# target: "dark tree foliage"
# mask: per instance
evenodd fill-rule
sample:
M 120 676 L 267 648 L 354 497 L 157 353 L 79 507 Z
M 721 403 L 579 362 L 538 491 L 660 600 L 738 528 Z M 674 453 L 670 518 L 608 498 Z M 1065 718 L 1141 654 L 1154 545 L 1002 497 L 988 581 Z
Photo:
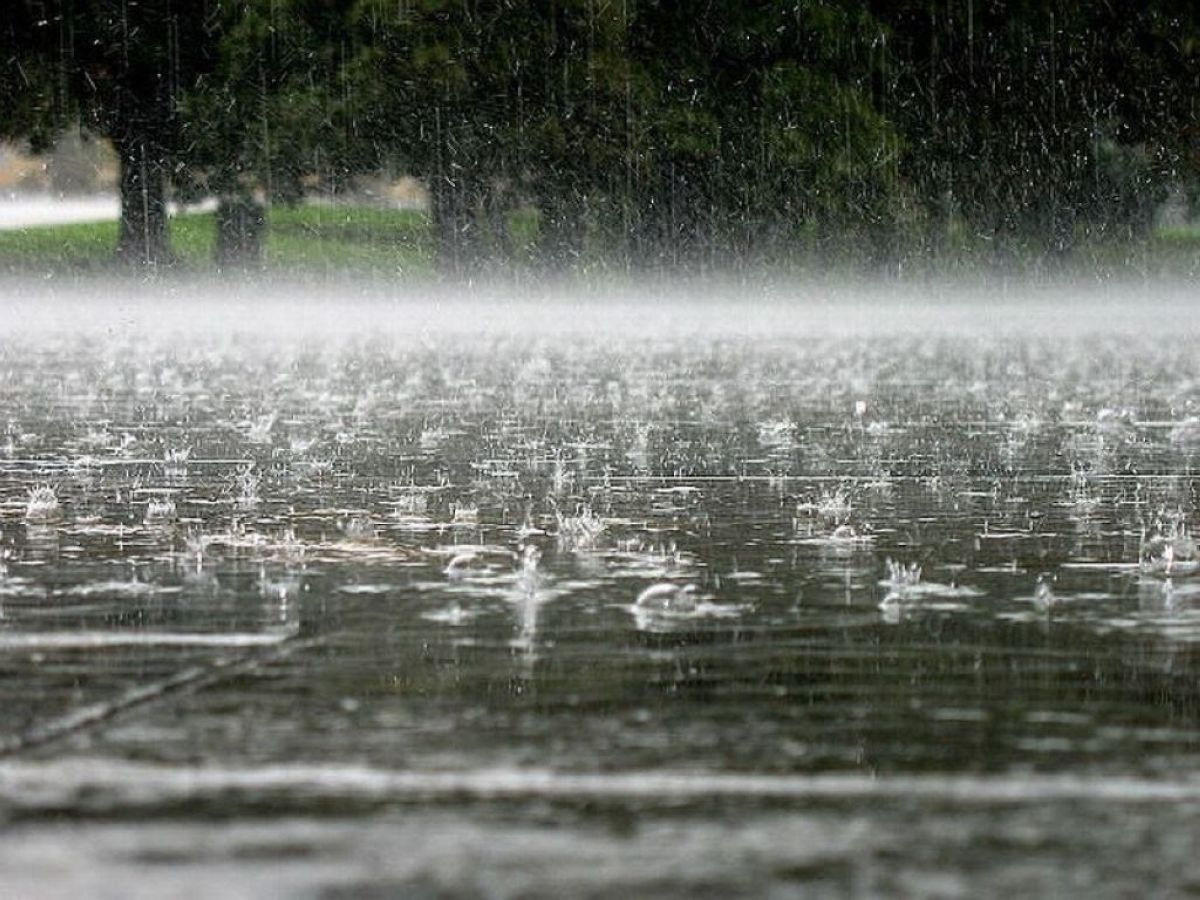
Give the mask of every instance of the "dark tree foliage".
M 372 2 L 360 5 L 357 72 L 366 135 L 394 164 L 428 178 L 441 256 L 450 270 L 509 251 L 504 221 L 514 205 L 530 204 L 539 214 L 535 257 L 544 267 L 561 269 L 598 256 L 633 266 L 725 266 L 767 254 L 799 239 L 828 242 L 850 224 L 878 246 L 896 212 L 898 134 L 872 104 L 872 80 L 880 59 L 877 24 L 861 10 L 825 1 L 799 8 L 777 3 L 556 0 L 526 3 L 425 1 L 408 3 Z
M 364 135 L 386 163 L 424 177 L 429 187 L 439 258 L 447 270 L 460 272 L 486 258 L 510 253 L 506 215 L 516 204 L 533 201 L 541 212 L 538 258 L 570 260 L 581 254 L 587 186 L 620 151 L 624 141 L 613 127 L 615 80 L 629 67 L 617 44 L 624 31 L 613 23 L 616 6 L 589 18 L 581 0 L 515 3 L 420 0 L 410 3 L 370 2 L 360 5 L 355 81 L 362 101 Z
M 356 136 L 354 111 L 357 96 L 347 83 L 351 0 L 246 0 L 221 7 L 216 22 L 222 36 L 212 71 L 200 75 L 181 99 L 186 151 L 179 186 L 185 195 L 218 197 L 216 256 L 220 265 L 252 265 L 260 258 L 265 219 L 262 201 L 296 203 L 315 182 L 332 189 L 373 164 L 378 157 Z
M 218 253 L 254 257 L 263 223 L 261 201 L 295 201 L 317 183 L 337 187 L 368 171 L 414 174 L 428 186 L 438 259 L 449 274 L 522 258 L 548 270 L 609 266 L 703 270 L 830 260 L 892 270 L 911 257 L 950 258 L 967 248 L 987 247 L 994 260 L 1056 258 L 1095 238 L 1130 241 L 1146 234 L 1167 191 L 1197 192 L 1200 181 L 1200 11 L 1187 0 L 1053 0 L 419 0 L 16 0 L 0 29 L 4 133 L 44 145 L 57 129 L 77 120 L 112 139 L 122 160 L 122 254 L 153 261 L 165 255 L 164 199 L 168 179 L 184 194 L 220 197 Z
M 904 163 L 938 226 L 930 233 L 935 241 L 952 239 L 956 231 L 967 228 L 992 240 L 1001 253 L 1030 246 L 1052 254 L 1070 250 L 1084 235 L 1113 230 L 1144 231 L 1169 182 L 1195 179 L 1195 93 L 1200 75 L 1195 5 L 1171 1 L 1134 4 L 1077 0 L 1047 4 L 1020 0 L 881 0 L 872 4 L 876 16 L 887 25 L 903 74 L 891 91 L 891 117 L 913 141 Z
M 636 237 L 634 259 L 641 263 L 731 264 L 771 256 L 798 245 L 826 253 L 836 240 L 866 241 L 873 256 L 886 251 L 878 237 L 895 216 L 887 201 L 902 194 L 895 165 L 900 136 L 872 104 L 871 86 L 882 62 L 879 25 L 857 5 L 819 0 L 798 4 L 654 0 L 641 3 L 632 24 L 631 51 L 651 85 L 650 103 L 636 113 L 645 123 L 645 137 L 635 145 Z

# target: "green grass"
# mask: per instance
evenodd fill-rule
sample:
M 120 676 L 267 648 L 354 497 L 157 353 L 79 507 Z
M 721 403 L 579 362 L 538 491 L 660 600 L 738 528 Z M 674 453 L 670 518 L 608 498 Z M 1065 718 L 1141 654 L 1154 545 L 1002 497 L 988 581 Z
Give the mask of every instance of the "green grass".
M 262 261 L 267 273 L 304 275 L 323 274 L 392 277 L 399 275 L 428 275 L 434 272 L 434 252 L 428 217 L 424 212 L 311 203 L 294 207 L 271 208 Z M 115 221 L 0 231 L 0 272 L 36 274 L 106 273 L 118 270 L 114 255 L 118 229 Z M 1200 227 L 1162 229 L 1148 240 L 1124 241 L 1113 238 L 1082 242 L 1070 255 L 1046 263 L 1071 276 L 1120 277 L 1194 277 L 1200 274 Z M 169 237 L 182 273 L 214 273 L 214 214 L 190 213 L 172 218 Z M 987 246 L 974 246 L 957 253 L 952 251 L 908 268 L 916 275 L 922 271 L 964 275 L 988 273 Z M 515 266 L 534 264 L 532 249 L 537 233 L 537 213 L 522 209 L 510 215 L 507 224 Z M 845 260 L 812 261 L 811 271 L 853 272 L 857 248 L 846 247 Z M 1010 263 L 1036 274 L 1043 263 L 1035 252 L 1017 249 Z M 799 250 L 793 262 L 807 259 Z
M 1168 226 L 1163 228 L 1158 231 L 1158 235 L 1164 240 L 1172 242 L 1200 242 L 1200 225 L 1182 225 L 1180 226 Z
M 426 274 L 432 271 L 432 248 L 427 215 L 418 211 L 310 204 L 296 207 L 274 207 L 270 212 L 263 256 L 265 269 L 291 273 L 333 272 L 385 276 L 400 274 Z M 114 250 L 118 232 L 117 222 L 100 222 L 0 231 L 0 269 L 18 273 L 44 272 L 103 272 L 115 270 Z M 180 269 L 185 272 L 214 272 L 215 216 L 211 213 L 188 213 L 171 218 L 170 241 Z
M 422 212 L 407 210 L 388 210 L 360 207 L 332 207 L 313 204 L 272 210 L 264 253 L 265 262 L 270 268 L 339 271 L 381 275 L 404 274 L 426 274 L 432 271 L 433 253 L 428 217 Z
M 102 222 L 38 227 L 0 231 L 0 266 L 12 270 L 75 270 L 102 269 L 112 265 L 118 230 L 117 222 Z

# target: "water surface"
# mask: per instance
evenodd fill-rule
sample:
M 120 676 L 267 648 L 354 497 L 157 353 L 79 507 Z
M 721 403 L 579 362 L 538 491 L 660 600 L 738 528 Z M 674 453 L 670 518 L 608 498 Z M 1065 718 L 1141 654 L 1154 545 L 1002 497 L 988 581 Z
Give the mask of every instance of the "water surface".
M 225 305 L 141 295 L 95 315 L 73 302 L 26 300 L 35 311 L 0 343 L 0 521 L 4 570 L 0 583 L 0 803 L 9 821 L 0 878 L 22 893 L 65 894 L 100 876 L 122 896 L 161 895 L 183 873 L 205 894 L 259 896 L 268 884 L 301 895 L 657 893 L 980 896 L 1031 890 L 1118 894 L 1195 889 L 1200 595 L 1192 528 L 1200 434 L 1200 374 L 1189 330 L 1030 301 L 1000 329 L 981 308 L 851 305 L 780 299 L 741 308 L 661 302 L 638 320 L 635 306 L 345 302 L 343 307 Z

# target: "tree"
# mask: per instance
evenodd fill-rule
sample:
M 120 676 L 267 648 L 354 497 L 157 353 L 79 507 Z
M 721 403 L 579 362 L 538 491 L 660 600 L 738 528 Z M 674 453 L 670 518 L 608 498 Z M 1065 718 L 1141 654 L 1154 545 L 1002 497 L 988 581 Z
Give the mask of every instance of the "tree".
M 0 113 L 7 138 L 29 137 L 37 148 L 46 146 L 55 134 L 76 123 L 111 140 L 120 162 L 121 217 L 117 253 L 122 260 L 153 265 L 170 262 L 167 234 L 167 184 L 181 141 L 181 123 L 177 101 L 180 93 L 211 65 L 217 35 L 213 27 L 220 0 L 181 3 L 176 0 L 15 0 L 6 7 L 7 22 L 1 34 L 4 65 L 0 79 L 6 87 Z
M 216 254 L 219 265 L 252 265 L 259 261 L 266 222 L 262 202 L 297 203 L 303 196 L 308 178 L 319 178 L 326 184 L 347 179 L 351 174 L 373 166 L 377 158 L 354 138 L 354 96 L 341 88 L 345 73 L 351 0 L 248 0 L 221 9 L 216 29 L 220 36 L 212 70 L 199 78 L 180 98 L 185 133 L 186 193 L 190 196 L 218 197 Z
M 424 0 L 400 5 L 373 1 L 360 6 L 352 82 L 363 109 L 361 138 L 377 152 L 380 165 L 406 170 L 425 179 L 429 192 L 435 245 L 440 269 L 451 275 L 466 275 L 486 257 L 506 254 L 507 231 L 503 217 L 521 180 L 522 146 L 527 130 L 536 129 L 537 101 L 524 93 L 530 59 L 536 45 L 538 4 L 459 3 L 448 0 Z
M 1134 5 L 1065 0 L 1050 4 L 1021 0 L 871 0 L 872 13 L 888 26 L 894 52 L 905 64 L 888 89 L 888 115 L 908 138 L 902 169 L 918 188 L 936 223 L 933 249 L 962 232 L 984 236 L 1001 257 L 1038 252 L 1053 257 L 1069 251 L 1091 233 L 1146 234 L 1152 211 L 1170 180 L 1184 177 L 1195 119 L 1191 100 L 1200 74 L 1196 9 L 1182 0 L 1159 0 Z
M 894 165 L 879 163 L 895 154 L 896 136 L 870 105 L 869 86 L 874 56 L 858 50 L 872 38 L 871 20 L 827 1 L 804 5 L 692 2 L 568 0 L 465 4 L 441 0 L 400 4 L 372 2 L 363 5 L 358 78 L 369 139 L 430 184 L 434 224 L 444 268 L 456 272 L 505 246 L 503 216 L 517 203 L 531 203 L 538 213 L 537 259 L 545 270 L 569 268 L 598 253 L 633 267 L 724 265 L 761 250 L 765 234 L 796 236 L 818 219 L 832 228 L 834 206 L 850 187 L 882 196 L 896 183 Z M 841 181 L 830 180 L 818 162 L 827 131 Z M 798 127 L 822 129 L 801 163 Z M 834 109 L 832 129 L 815 112 Z
M 797 4 L 643 0 L 631 5 L 626 44 L 631 76 L 623 132 L 626 143 L 623 200 L 627 256 L 633 266 L 723 268 L 771 260 L 788 263 L 800 251 L 811 254 L 863 230 L 873 238 L 886 229 L 894 198 L 903 192 L 895 161 L 901 139 L 875 105 L 872 90 L 881 56 L 877 49 L 882 27 L 854 3 L 818 0 Z M 878 256 L 888 242 L 876 239 L 871 255 Z
M 241 0 L 15 0 L 0 28 L 0 129 L 40 145 L 76 121 L 112 139 L 121 162 L 121 256 L 151 263 L 167 259 L 165 203 L 168 180 L 189 196 L 207 192 L 220 198 L 218 253 L 224 260 L 255 256 L 264 221 L 260 202 L 297 200 L 314 181 L 338 185 L 367 170 L 400 171 L 426 179 L 440 266 L 453 275 L 513 256 L 508 219 L 517 207 L 536 210 L 535 259 L 544 270 L 569 269 L 601 260 L 630 268 L 714 268 L 852 253 L 868 265 L 893 267 L 912 243 L 935 255 L 953 250 L 965 234 L 1007 253 L 1061 255 L 1092 233 L 1146 234 L 1157 201 L 1172 184 L 1200 191 L 1200 130 L 1192 99 L 1200 85 L 1200 14 L 1188 0 L 1151 0 L 1135 7 L 1091 0 L 763 0 Z

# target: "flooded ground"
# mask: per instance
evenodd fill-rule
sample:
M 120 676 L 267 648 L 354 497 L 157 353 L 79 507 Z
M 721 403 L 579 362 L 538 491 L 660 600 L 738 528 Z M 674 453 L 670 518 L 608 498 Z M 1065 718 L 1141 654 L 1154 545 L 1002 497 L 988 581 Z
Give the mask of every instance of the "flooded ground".
M 32 297 L 0 345 L 0 693 L 1 884 L 16 895 L 211 896 L 700 896 L 998 896 L 1018 891 L 1120 896 L 1200 890 L 1196 814 L 1200 809 L 1200 554 L 1192 537 L 1200 434 L 1200 364 L 1184 307 L 1161 306 L 1148 326 L 1135 306 L 932 307 L 847 307 L 783 298 L 755 306 L 512 306 L 366 302 L 257 308 L 144 297 L 99 310 Z

